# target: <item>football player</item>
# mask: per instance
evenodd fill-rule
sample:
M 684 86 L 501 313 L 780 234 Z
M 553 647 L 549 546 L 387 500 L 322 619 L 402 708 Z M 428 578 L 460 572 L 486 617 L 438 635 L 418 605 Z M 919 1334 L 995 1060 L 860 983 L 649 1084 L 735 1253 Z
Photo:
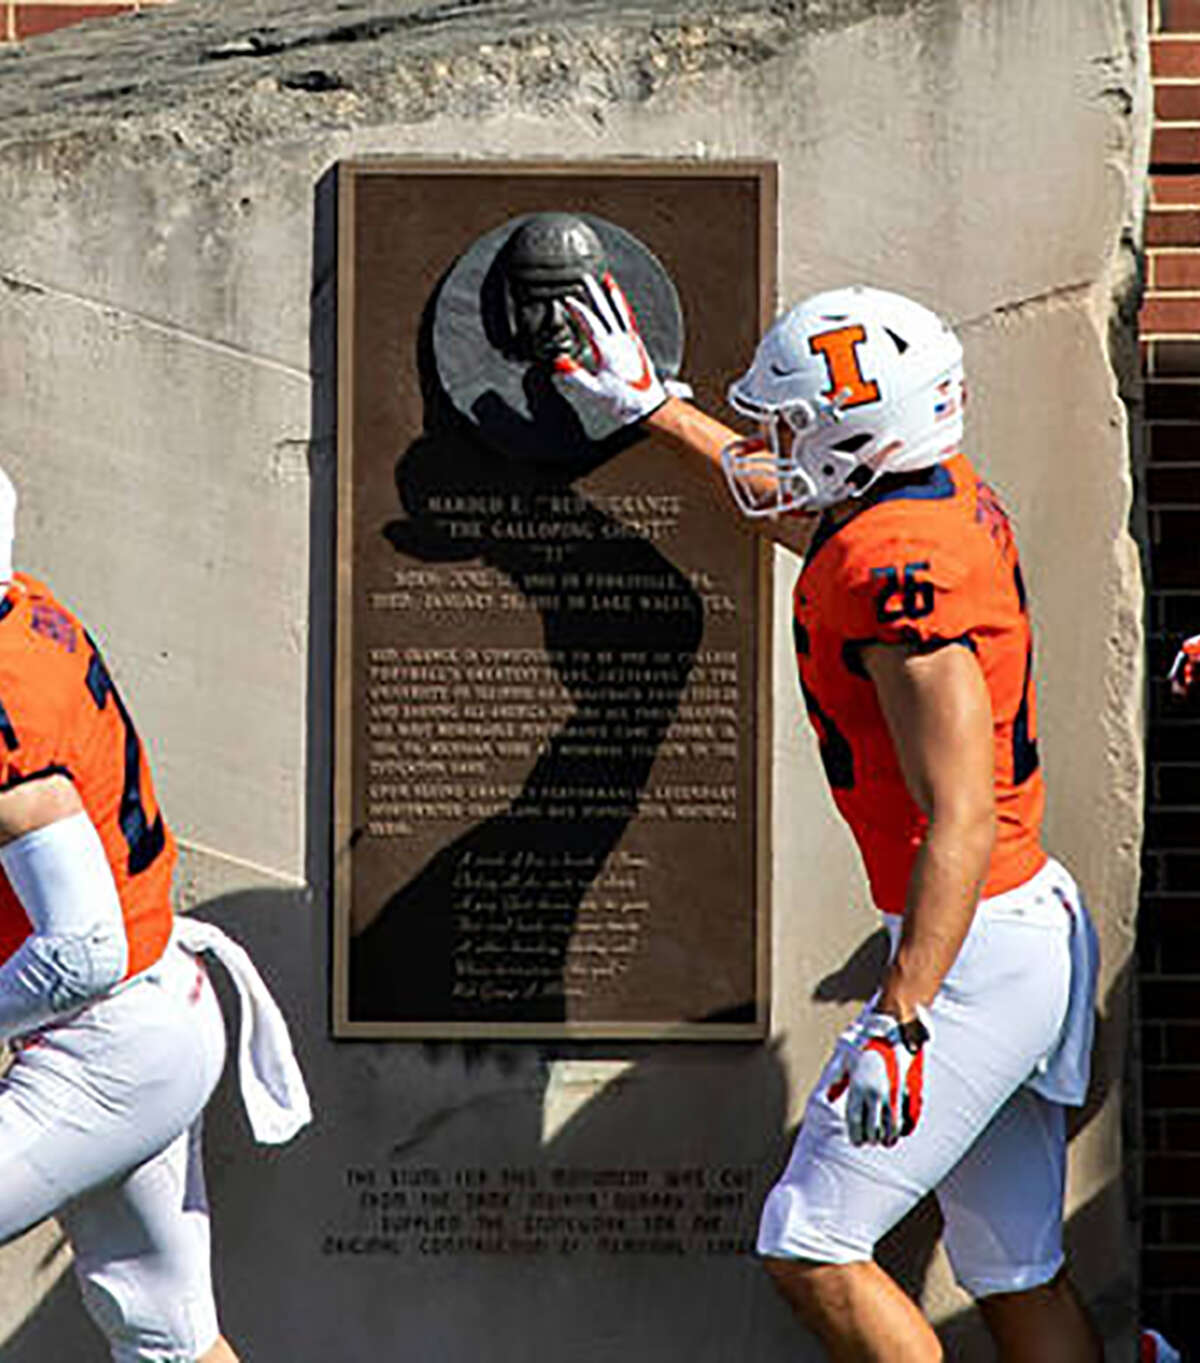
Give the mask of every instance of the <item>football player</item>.
M 759 426 L 748 440 L 663 388 L 627 303 L 611 274 L 570 307 L 586 347 L 554 362 L 560 386 L 663 438 L 757 530 L 805 556 L 794 592 L 794 637 L 800 685 L 833 798 L 856 840 L 893 946 L 878 991 L 839 1041 L 810 1097 L 790 1161 L 762 1209 L 757 1247 L 779 1288 L 837 1361 L 923 1363 L 943 1357 L 936 1335 L 910 1299 L 872 1258 L 875 1243 L 928 1192 L 937 1193 L 955 1277 L 976 1298 L 1003 1360 L 1013 1363 L 1100 1363 L 1101 1343 L 1065 1271 L 1061 1237 L 1065 1160 L 1065 1107 L 1083 1102 L 1088 1076 L 1096 963 L 1096 937 L 1074 879 L 1042 847 L 1043 778 L 1038 754 L 1032 642 L 1025 587 L 1011 528 L 1000 501 L 960 451 L 964 396 L 961 343 L 939 317 L 907 298 L 865 286 L 826 291 L 793 307 L 766 332 L 748 369 L 728 390 L 732 406 Z
M 1200 634 L 1184 640 L 1176 654 L 1168 674 L 1172 694 L 1181 698 L 1189 695 L 1200 674 Z
M 1139 1350 L 1138 1363 L 1181 1363 L 1181 1355 L 1166 1340 L 1160 1333 L 1152 1329 L 1142 1329 L 1139 1335 Z
M 224 1063 L 225 1033 L 217 1000 L 198 952 L 211 950 L 229 968 L 242 1000 L 242 1091 L 258 1139 L 284 1141 L 309 1119 L 308 1100 L 282 1019 L 245 953 L 211 925 L 173 917 L 169 893 L 178 851 L 157 801 L 140 738 L 97 645 L 78 619 L 43 584 L 11 568 L 16 492 L 0 472 L 0 1039 L 9 1043 L 13 1061 L 0 1083 L 0 1240 L 6 1240 L 56 1212 L 71 1244 L 84 1302 L 119 1363 L 236 1363 L 237 1356 L 219 1331 L 210 1273 L 209 1228 L 200 1145 L 200 1117 Z

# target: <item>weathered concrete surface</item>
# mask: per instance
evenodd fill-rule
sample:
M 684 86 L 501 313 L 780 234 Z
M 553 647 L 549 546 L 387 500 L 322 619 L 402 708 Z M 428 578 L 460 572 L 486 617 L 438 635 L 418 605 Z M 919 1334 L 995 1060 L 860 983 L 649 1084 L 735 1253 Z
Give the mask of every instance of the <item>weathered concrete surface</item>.
M 19 558 L 54 581 L 100 631 L 153 754 L 167 808 L 188 849 L 181 894 L 251 944 L 295 1020 L 320 1119 L 289 1151 L 255 1153 L 227 1091 L 214 1106 L 209 1134 L 220 1295 L 229 1330 L 250 1358 L 371 1359 L 402 1338 L 414 1358 L 522 1363 L 529 1356 L 792 1360 L 817 1356 L 745 1258 L 330 1258 L 321 1237 L 354 1221 L 345 1168 L 386 1164 L 389 1150 L 429 1167 L 682 1166 L 757 1170 L 754 1198 L 778 1164 L 829 1039 L 845 1019 L 860 971 L 842 969 L 874 928 L 855 857 L 825 795 L 791 671 L 786 597 L 796 568 L 781 554 L 777 584 L 774 882 L 774 1041 L 762 1049 L 335 1046 L 326 1039 L 331 475 L 330 242 L 316 186 L 337 159 L 374 153 L 463 158 L 770 157 L 781 163 L 780 290 L 783 299 L 856 278 L 911 292 L 953 317 L 964 335 L 971 389 L 967 447 L 1012 501 L 1037 620 L 1050 846 L 1077 871 L 1101 922 L 1105 955 L 1098 1093 L 1073 1144 L 1069 1237 L 1082 1284 L 1102 1306 L 1114 1360 L 1129 1348 L 1134 1247 L 1122 1193 L 1121 1088 L 1140 814 L 1140 590 L 1131 540 L 1127 433 L 1108 342 L 1128 301 L 1129 240 L 1136 240 L 1145 148 L 1142 6 L 1137 0 L 1051 5 L 1031 0 L 832 0 L 802 4 L 411 4 L 179 3 L 167 10 L 61 34 L 0 56 L 0 457 L 24 492 Z M 4 1251 L 0 1327 L 12 1363 L 103 1358 L 44 1229 Z M 910 1277 L 967 1359 L 988 1357 L 942 1258 L 909 1257 Z

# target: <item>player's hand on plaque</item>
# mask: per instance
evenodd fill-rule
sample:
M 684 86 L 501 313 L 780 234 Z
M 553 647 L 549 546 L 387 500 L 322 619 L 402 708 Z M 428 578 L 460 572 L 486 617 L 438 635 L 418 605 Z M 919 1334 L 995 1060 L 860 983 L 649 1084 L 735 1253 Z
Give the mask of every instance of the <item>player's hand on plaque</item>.
M 903 1024 L 888 1013 L 870 1012 L 853 1027 L 841 1074 L 828 1089 L 827 1097 L 833 1103 L 845 1094 L 847 1132 L 851 1143 L 892 1145 L 915 1130 L 922 1112 L 924 1049 L 931 1037 L 927 1014 L 921 1008 L 916 1017 Z
M 602 282 L 590 275 L 584 278 L 589 301 L 588 305 L 574 298 L 564 300 L 582 340 L 583 362 L 562 354 L 553 363 L 565 389 L 581 389 L 622 425 L 632 425 L 653 413 L 673 392 L 679 396 L 691 395 L 688 387 L 671 380 L 671 391 L 656 372 L 627 299 L 611 273 L 604 274 Z
M 1184 640 L 1177 653 L 1168 674 L 1172 693 L 1179 697 L 1188 696 L 1200 676 L 1200 634 Z

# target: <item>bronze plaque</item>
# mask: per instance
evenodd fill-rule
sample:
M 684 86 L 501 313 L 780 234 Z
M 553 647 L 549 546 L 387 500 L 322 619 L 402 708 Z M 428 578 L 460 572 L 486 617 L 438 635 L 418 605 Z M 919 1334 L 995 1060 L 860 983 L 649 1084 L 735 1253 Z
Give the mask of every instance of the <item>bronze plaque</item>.
M 627 291 L 660 368 L 680 371 L 709 410 L 723 411 L 726 384 L 744 369 L 774 303 L 774 167 L 761 164 L 462 164 L 369 160 L 339 166 L 339 438 L 335 810 L 334 1028 L 339 1037 L 748 1038 L 767 1035 L 767 841 L 769 552 L 739 526 L 721 488 L 705 488 L 671 451 L 640 431 L 607 431 L 565 401 L 522 328 L 524 296 L 505 274 L 515 232 L 534 215 L 573 215 L 564 236 L 600 253 Z

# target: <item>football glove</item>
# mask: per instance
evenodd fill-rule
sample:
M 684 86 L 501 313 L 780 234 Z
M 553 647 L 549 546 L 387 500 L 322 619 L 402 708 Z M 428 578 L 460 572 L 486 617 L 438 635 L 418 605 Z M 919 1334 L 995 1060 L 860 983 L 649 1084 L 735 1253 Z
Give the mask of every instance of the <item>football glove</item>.
M 592 276 L 584 277 L 591 307 L 571 297 L 565 300 L 587 353 L 585 364 L 567 355 L 555 358 L 553 367 L 567 385 L 574 385 L 588 394 L 622 426 L 633 424 L 647 417 L 668 399 L 668 389 L 659 377 L 650 358 L 627 299 L 611 273 L 604 274 L 603 285 Z M 676 395 L 684 396 L 675 385 Z
M 1172 693 L 1180 697 L 1188 694 L 1195 682 L 1200 671 L 1200 634 L 1184 640 L 1168 673 Z
M 871 1011 L 855 1028 L 841 1074 L 828 1089 L 827 1096 L 832 1103 L 846 1094 L 845 1113 L 848 1137 L 853 1145 L 873 1144 L 892 1145 L 915 1130 L 922 1111 L 924 1048 L 931 1038 L 928 1014 L 919 1007 L 915 1018 L 903 1024 L 890 1015 Z
M 1160 1333 L 1152 1329 L 1144 1329 L 1140 1332 L 1139 1347 L 1139 1363 L 1181 1363 L 1181 1356 L 1164 1338 Z

